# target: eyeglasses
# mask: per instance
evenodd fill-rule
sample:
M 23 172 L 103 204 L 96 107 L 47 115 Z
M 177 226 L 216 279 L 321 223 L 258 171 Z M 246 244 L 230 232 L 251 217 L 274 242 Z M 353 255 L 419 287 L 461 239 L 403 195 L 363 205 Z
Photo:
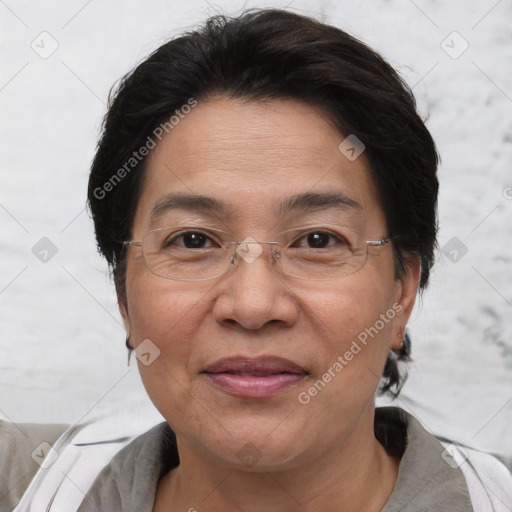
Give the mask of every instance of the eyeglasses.
M 151 273 L 164 278 L 181 281 L 202 281 L 216 278 L 225 274 L 242 260 L 250 264 L 260 257 L 265 257 L 285 275 L 308 280 L 328 280 L 340 278 L 356 273 L 364 266 L 368 257 L 368 247 L 381 247 L 391 242 L 392 238 L 370 241 L 361 239 L 361 234 L 352 229 L 328 225 L 295 228 L 281 232 L 274 241 L 259 241 L 249 237 L 242 241 L 235 241 L 230 233 L 218 229 L 195 226 L 180 226 L 161 228 L 150 231 L 145 234 L 142 241 L 124 241 L 123 246 L 128 247 L 140 246 L 145 264 Z

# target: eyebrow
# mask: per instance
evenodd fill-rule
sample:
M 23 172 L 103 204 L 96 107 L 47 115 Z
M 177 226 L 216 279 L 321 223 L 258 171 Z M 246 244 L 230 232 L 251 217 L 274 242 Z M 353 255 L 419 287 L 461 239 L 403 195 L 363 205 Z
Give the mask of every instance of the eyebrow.
M 313 210 L 320 210 L 334 208 L 345 210 L 350 210 L 363 211 L 362 205 L 353 199 L 341 192 L 306 192 L 289 197 L 283 200 L 278 206 L 275 211 L 277 215 L 283 215 L 292 212 L 305 212 Z M 169 210 L 177 209 L 181 209 L 208 213 L 212 211 L 225 219 L 232 211 L 230 207 L 223 203 L 211 197 L 200 195 L 194 195 L 171 193 L 158 200 L 151 211 L 150 218 L 152 222 Z
M 277 212 L 280 216 L 290 212 L 304 212 L 314 210 L 320 210 L 333 208 L 345 210 L 353 210 L 362 211 L 363 207 L 360 203 L 341 192 L 308 192 L 292 196 L 284 200 L 278 208 Z
M 158 200 L 152 209 L 150 216 L 150 220 L 154 221 L 164 213 L 173 209 L 181 209 L 195 211 L 214 212 L 224 217 L 229 213 L 229 209 L 227 206 L 213 198 L 200 195 L 192 195 L 171 193 Z

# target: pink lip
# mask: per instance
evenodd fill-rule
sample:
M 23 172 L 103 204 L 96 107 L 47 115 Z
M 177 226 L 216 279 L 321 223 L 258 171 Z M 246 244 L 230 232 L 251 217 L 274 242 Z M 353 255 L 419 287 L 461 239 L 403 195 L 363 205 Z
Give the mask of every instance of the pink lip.
M 232 395 L 239 397 L 246 397 L 261 398 L 273 396 L 294 385 L 307 375 L 306 370 L 292 361 L 283 358 L 266 356 L 257 358 L 233 357 L 220 360 L 205 368 L 203 372 L 213 383 Z

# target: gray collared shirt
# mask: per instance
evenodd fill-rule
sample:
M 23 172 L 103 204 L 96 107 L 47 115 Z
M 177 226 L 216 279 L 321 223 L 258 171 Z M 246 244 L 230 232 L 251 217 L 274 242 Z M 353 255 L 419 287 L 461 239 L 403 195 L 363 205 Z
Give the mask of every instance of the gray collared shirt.
M 444 448 L 438 439 L 426 431 L 415 418 L 399 408 L 385 407 L 375 409 L 375 435 L 389 454 L 401 456 L 398 476 L 395 487 L 382 512 L 474 512 L 463 472 L 457 467 L 451 467 L 443 458 Z M 109 464 L 100 472 L 77 512 L 152 512 L 158 483 L 161 477 L 179 464 L 179 459 L 175 435 L 166 422 L 162 423 L 137 438 L 115 455 Z

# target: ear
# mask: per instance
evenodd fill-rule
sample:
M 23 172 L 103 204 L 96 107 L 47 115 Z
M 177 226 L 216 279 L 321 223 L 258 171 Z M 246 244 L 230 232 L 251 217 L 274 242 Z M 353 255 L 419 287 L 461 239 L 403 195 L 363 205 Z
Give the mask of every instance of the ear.
M 119 309 L 123 322 L 126 332 L 127 339 L 129 338 L 130 334 L 130 323 L 127 305 L 126 298 L 120 297 L 118 295 L 118 305 Z
M 405 274 L 401 279 L 396 281 L 394 299 L 394 308 L 397 314 L 393 323 L 391 346 L 392 350 L 400 350 L 400 345 L 404 340 L 405 332 L 405 328 L 413 309 L 418 289 L 421 273 L 421 266 L 419 256 L 410 256 L 406 258 Z

